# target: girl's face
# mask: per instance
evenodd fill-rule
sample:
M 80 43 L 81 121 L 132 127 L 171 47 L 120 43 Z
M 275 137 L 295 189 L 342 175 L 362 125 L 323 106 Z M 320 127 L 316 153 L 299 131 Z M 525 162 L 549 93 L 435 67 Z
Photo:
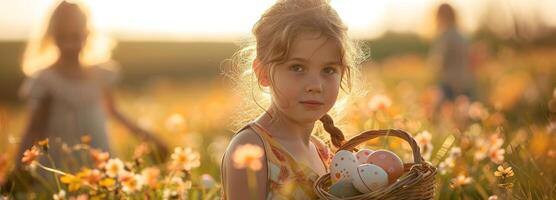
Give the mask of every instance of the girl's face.
M 302 33 L 296 37 L 292 44 L 289 55 L 285 62 L 277 65 L 274 71 L 271 75 L 273 79 L 273 84 L 271 85 L 273 106 L 281 113 L 285 114 L 287 118 L 300 123 L 312 123 L 316 121 L 326 114 L 334 105 L 338 95 L 340 86 L 342 70 L 341 63 L 341 57 L 338 44 L 328 38 L 316 33 Z
M 83 15 L 75 11 L 68 11 L 65 13 L 61 13 L 53 25 L 53 35 L 54 41 L 56 45 L 60 51 L 62 55 L 66 54 L 79 54 L 83 47 L 87 38 L 88 33 L 86 27 L 86 21 Z

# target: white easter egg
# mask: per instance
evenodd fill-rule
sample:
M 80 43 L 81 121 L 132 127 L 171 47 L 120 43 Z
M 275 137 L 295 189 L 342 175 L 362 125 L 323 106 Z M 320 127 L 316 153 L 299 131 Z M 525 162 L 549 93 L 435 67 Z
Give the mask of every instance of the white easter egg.
M 368 149 L 360 149 L 355 155 L 356 159 L 358 160 L 358 164 L 360 165 L 363 164 L 367 164 L 368 158 L 368 156 L 372 154 L 375 151 Z
M 351 182 L 351 172 L 358 166 L 357 161 L 355 157 L 351 152 L 344 150 L 339 150 L 334 156 L 331 163 L 330 170 L 330 174 L 332 182 L 332 183 L 336 183 L 340 180 L 347 180 Z
M 359 166 L 352 172 L 353 176 L 352 182 L 356 189 L 362 193 L 366 193 L 377 190 L 388 185 L 388 176 L 386 172 L 380 167 L 376 165 L 372 164 L 363 164 Z

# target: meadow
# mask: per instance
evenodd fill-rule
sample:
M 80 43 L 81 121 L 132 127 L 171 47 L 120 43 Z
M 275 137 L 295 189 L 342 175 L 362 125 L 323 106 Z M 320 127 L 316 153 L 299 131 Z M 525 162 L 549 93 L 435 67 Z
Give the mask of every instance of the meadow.
M 438 168 L 436 199 L 556 199 L 556 173 L 552 169 L 556 164 L 556 78 L 556 48 L 538 47 L 520 48 L 502 46 L 482 52 L 473 61 L 473 68 L 476 79 L 476 95 L 472 98 L 462 97 L 453 102 L 441 103 L 434 68 L 429 65 L 421 44 L 416 43 L 413 51 L 401 52 L 388 57 L 388 52 L 377 51 L 377 59 L 363 63 L 364 84 L 369 92 L 345 107 L 345 117 L 336 122 L 349 138 L 365 130 L 394 128 L 405 130 L 412 134 L 419 145 L 424 158 Z M 186 51 L 176 47 L 167 51 L 175 54 L 156 53 L 154 59 L 149 50 L 142 50 L 140 45 L 127 44 L 121 47 L 120 52 L 134 51 L 134 55 L 115 52 L 115 58 L 122 60 L 122 66 L 145 66 L 123 73 L 125 84 L 118 88 L 116 98 L 121 110 L 141 126 L 156 133 L 173 148 L 164 161 L 150 146 L 139 141 L 118 124 L 110 122 L 109 129 L 113 154 L 107 155 L 87 147 L 87 138 L 82 138 L 82 144 L 70 147 L 70 151 L 78 151 L 96 161 L 74 173 L 53 168 L 46 163 L 34 164 L 29 160 L 30 171 L 44 171 L 58 175 L 59 185 L 45 185 L 13 180 L 14 155 L 25 121 L 23 104 L 7 102 L 0 105 L 0 171 L 1 195 L 10 198 L 51 198 L 68 197 L 98 199 L 110 198 L 139 199 L 218 199 L 220 194 L 219 173 L 220 159 L 236 127 L 231 125 L 240 112 L 237 106 L 241 98 L 235 94 L 230 82 L 220 75 L 219 66 L 237 47 L 232 44 L 199 45 L 212 50 L 202 49 L 194 44 Z M 364 144 L 372 149 L 385 148 L 396 152 L 406 162 L 412 162 L 410 147 L 401 140 L 389 138 L 381 138 Z M 42 141 L 28 155 L 46 156 L 48 146 L 63 145 L 57 141 Z M 180 56 L 192 63 L 173 62 L 173 58 Z M 127 172 L 117 178 L 114 174 L 123 167 Z M 173 44 L 158 44 L 171 49 Z M 318 133 L 324 140 L 328 139 L 324 134 Z M 35 186 L 48 189 L 34 190 Z M 152 77 L 147 81 L 143 81 L 145 76 Z M 211 51 L 211 55 L 200 53 Z

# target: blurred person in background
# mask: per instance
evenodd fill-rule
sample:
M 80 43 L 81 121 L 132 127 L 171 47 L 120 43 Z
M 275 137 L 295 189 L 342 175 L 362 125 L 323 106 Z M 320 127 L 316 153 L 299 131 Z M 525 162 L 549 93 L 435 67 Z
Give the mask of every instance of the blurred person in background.
M 75 154 L 63 150 L 61 143 L 66 144 L 70 147 L 76 144 L 82 143 L 81 138 L 87 135 L 89 145 L 93 148 L 106 152 L 111 152 L 109 137 L 107 133 L 107 114 L 113 117 L 131 132 L 142 139 L 157 146 L 159 151 L 164 154 L 168 151 L 166 144 L 152 133 L 139 127 L 120 112 L 115 103 L 112 90 L 118 79 L 117 64 L 110 59 L 111 46 L 101 42 L 92 25 L 89 14 L 83 5 L 75 1 L 58 1 L 46 23 L 44 28 L 37 38 L 32 38 L 28 43 L 23 59 L 22 67 L 24 72 L 28 77 L 20 89 L 21 96 L 27 101 L 27 118 L 26 125 L 16 157 L 17 169 L 21 168 L 21 161 L 24 151 L 32 147 L 38 140 L 49 139 L 50 143 L 49 153 L 58 169 L 73 171 L 78 170 L 83 164 L 90 163 L 79 159 L 71 159 Z
M 475 98 L 474 84 L 475 80 L 470 63 L 469 48 L 469 42 L 459 31 L 457 25 L 457 18 L 456 13 L 453 7 L 447 3 L 443 3 L 438 7 L 436 15 L 436 22 L 438 33 L 437 37 L 432 47 L 430 58 L 436 70 L 436 74 L 439 80 L 439 85 L 441 92 L 441 96 L 434 113 L 441 112 L 448 115 L 452 115 L 454 110 L 454 104 L 461 104 L 457 102 L 468 102 Z M 435 114 L 435 118 L 440 117 Z

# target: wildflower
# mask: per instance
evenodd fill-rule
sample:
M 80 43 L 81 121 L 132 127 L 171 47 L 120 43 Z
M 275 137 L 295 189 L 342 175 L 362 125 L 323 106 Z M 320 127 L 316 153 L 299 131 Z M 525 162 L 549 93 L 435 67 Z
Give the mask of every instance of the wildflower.
M 456 178 L 452 179 L 452 185 L 451 185 L 453 188 L 462 187 L 470 183 L 471 183 L 472 179 L 471 177 L 468 177 L 464 175 L 458 175 Z
M 88 183 L 90 185 L 95 185 L 98 183 L 99 183 L 102 178 L 101 172 L 99 170 L 95 169 L 92 170 L 88 169 L 84 169 L 83 171 L 78 174 L 78 176 L 82 177 L 84 181 Z
M 64 190 L 60 190 L 59 192 L 53 195 L 53 199 L 56 200 L 62 200 L 66 199 L 66 192 Z
M 120 159 L 114 158 L 116 159 L 110 159 L 105 166 L 106 174 L 110 177 L 115 177 L 125 172 L 124 165 L 124 164 Z
M 174 199 L 178 197 L 178 192 L 174 190 L 166 189 L 163 192 L 163 199 L 165 200 L 170 199 Z
M 99 185 L 103 187 L 110 188 L 115 185 L 115 180 L 111 178 L 104 178 L 106 179 L 102 179 L 99 184 Z
M 90 152 L 90 154 L 95 163 L 96 167 L 101 168 L 103 168 L 108 160 L 109 158 L 109 154 L 108 152 L 104 152 L 98 149 L 91 149 Z
M 65 175 L 60 178 L 60 180 L 61 182 L 67 184 L 70 192 L 79 190 L 81 187 L 83 183 L 83 182 L 79 176 L 67 175 Z
M 133 158 L 136 159 L 141 157 L 149 153 L 151 151 L 148 144 L 149 143 L 143 142 L 141 144 L 136 147 L 134 151 L 134 155 Z
M 499 164 L 503 162 L 504 160 L 504 156 L 505 150 L 500 148 L 501 149 L 493 149 L 489 152 L 489 156 L 492 162 Z
M 48 152 L 49 144 L 49 140 L 47 137 L 46 139 L 38 141 L 38 145 L 40 146 L 42 150 L 46 152 L 47 150 Z
M 148 186 L 152 188 L 156 188 L 158 184 L 158 179 L 160 175 L 160 171 L 158 168 L 154 167 L 150 167 L 142 170 L 141 174 L 143 178 L 143 179 Z
M 507 178 L 513 176 L 514 176 L 514 171 L 513 173 L 512 167 L 504 168 L 505 167 L 501 166 L 502 165 L 498 166 L 497 171 L 494 172 L 494 175 L 498 177 Z
M 176 147 L 173 154 L 171 156 L 173 165 L 179 169 L 187 170 L 191 170 L 193 168 L 199 167 L 200 165 L 200 155 L 198 152 L 194 152 L 191 148 L 188 148 Z
M 210 189 L 214 187 L 215 186 L 215 182 L 213 178 L 213 177 L 208 174 L 203 174 L 201 177 L 201 187 L 205 189 Z
M 483 120 L 487 118 L 488 118 L 489 114 L 485 107 L 484 107 L 482 103 L 478 102 L 473 102 L 469 107 L 468 114 L 471 119 L 476 120 Z
M 234 166 L 239 169 L 246 168 L 246 167 L 252 170 L 257 171 L 261 169 L 262 167 L 261 159 L 264 154 L 264 152 L 262 148 L 258 146 L 250 144 L 240 145 L 234 152 L 232 158 L 234 162 Z
M 382 95 L 374 95 L 370 100 L 368 103 L 368 106 L 371 111 L 384 110 L 388 108 L 392 105 L 392 101 L 391 100 L 388 96 Z
M 30 165 L 32 162 L 36 160 L 40 153 L 39 149 L 35 146 L 31 147 L 33 148 L 27 150 L 23 153 L 23 157 L 21 161 L 26 165 Z
M 122 190 L 127 193 L 133 193 L 137 191 L 141 190 L 144 184 L 144 180 L 143 179 L 140 175 L 132 173 L 123 173 L 119 178 L 119 180 L 122 184 Z
M 424 131 L 415 136 L 415 139 L 420 148 L 421 152 L 421 153 L 426 160 L 429 160 L 432 154 L 433 146 L 431 142 L 432 135 L 427 131 Z

